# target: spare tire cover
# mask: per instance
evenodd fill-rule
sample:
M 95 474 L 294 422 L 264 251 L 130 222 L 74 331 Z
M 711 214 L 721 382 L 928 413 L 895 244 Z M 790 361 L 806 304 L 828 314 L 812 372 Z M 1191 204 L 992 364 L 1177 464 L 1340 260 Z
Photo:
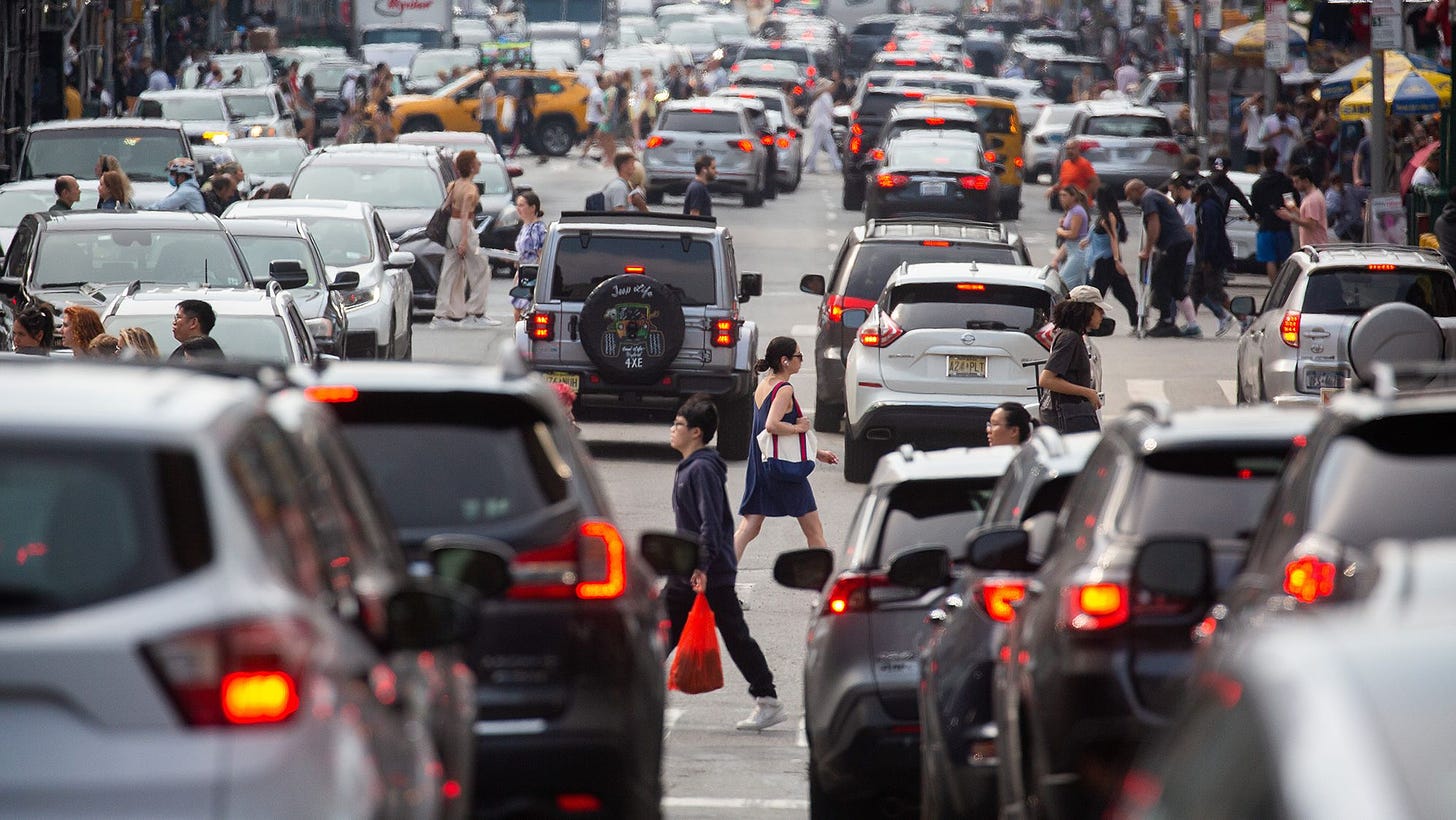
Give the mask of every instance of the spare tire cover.
M 1385 362 L 1396 365 L 1440 360 L 1444 349 L 1444 340 L 1440 326 L 1430 315 L 1417 306 L 1403 302 L 1392 302 L 1373 308 L 1359 319 L 1352 330 L 1349 347 L 1351 367 L 1360 379 L 1368 383 L 1373 380 L 1373 365 L 1377 362 Z
M 579 326 L 581 344 L 588 357 L 609 380 L 632 384 L 642 384 L 657 380 L 675 358 L 683 343 L 685 326 L 681 304 L 676 291 L 651 277 L 635 274 L 622 274 L 602 282 L 587 297 L 583 304 Z

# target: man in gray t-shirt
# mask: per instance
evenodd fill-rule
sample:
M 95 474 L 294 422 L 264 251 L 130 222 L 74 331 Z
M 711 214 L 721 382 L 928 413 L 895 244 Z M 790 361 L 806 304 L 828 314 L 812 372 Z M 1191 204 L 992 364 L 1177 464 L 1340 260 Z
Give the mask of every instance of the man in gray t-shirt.
M 602 190 L 605 200 L 605 210 L 610 211 L 628 211 L 630 187 L 628 180 L 632 174 L 637 161 L 634 154 L 624 151 L 617 154 L 614 159 L 614 163 L 617 174 Z
M 1149 280 L 1151 291 L 1149 306 L 1158 310 L 1160 314 L 1157 324 L 1148 330 L 1148 335 L 1156 337 L 1181 335 L 1175 321 L 1176 303 L 1187 297 L 1184 271 L 1193 242 L 1171 199 L 1159 192 L 1150 189 L 1141 180 L 1133 179 L 1124 188 L 1128 201 L 1138 203 L 1143 215 L 1145 230 L 1144 244 L 1139 256 L 1150 263 Z
M 501 153 L 500 138 L 497 126 L 497 91 L 495 85 L 495 69 L 488 70 L 479 90 L 479 107 L 477 113 L 477 118 L 481 124 L 481 130 L 483 134 L 492 140 L 498 153 Z

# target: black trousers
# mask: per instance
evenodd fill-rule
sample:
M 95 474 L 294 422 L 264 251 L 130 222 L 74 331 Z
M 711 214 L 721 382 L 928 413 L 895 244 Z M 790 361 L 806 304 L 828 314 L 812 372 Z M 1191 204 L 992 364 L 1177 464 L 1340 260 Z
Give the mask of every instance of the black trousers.
M 777 697 L 772 675 L 763 652 L 750 634 L 734 586 L 707 587 L 705 594 L 716 624 L 730 657 L 749 684 L 749 694 L 754 697 Z M 690 588 L 671 582 L 666 589 L 666 606 L 670 621 L 668 653 L 676 648 L 696 595 Z
M 1108 258 L 1096 260 L 1090 283 L 1105 295 L 1110 290 L 1119 303 L 1127 310 L 1130 328 L 1137 324 L 1137 304 L 1136 295 L 1128 277 L 1117 272 L 1115 260 Z
M 1150 273 L 1150 306 L 1160 312 L 1160 322 L 1173 322 L 1176 314 L 1174 304 L 1187 296 L 1184 275 L 1188 256 L 1192 248 L 1192 240 L 1184 240 L 1154 253 L 1153 267 Z

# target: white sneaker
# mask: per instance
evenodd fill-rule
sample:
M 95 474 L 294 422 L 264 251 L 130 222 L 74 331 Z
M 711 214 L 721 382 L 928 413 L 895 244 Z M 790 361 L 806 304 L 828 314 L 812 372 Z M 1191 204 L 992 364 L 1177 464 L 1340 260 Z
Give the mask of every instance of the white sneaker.
M 472 327 L 493 327 L 501 325 L 501 321 L 485 315 L 468 317 L 465 321 Z
M 737 730 L 744 731 L 760 731 L 783 722 L 787 719 L 787 715 L 782 705 L 776 698 L 766 697 L 758 697 L 753 711 L 747 719 L 739 722 L 736 726 Z
M 462 327 L 462 321 L 452 320 L 439 317 L 433 317 L 427 327 L 432 330 L 441 330 L 456 329 Z

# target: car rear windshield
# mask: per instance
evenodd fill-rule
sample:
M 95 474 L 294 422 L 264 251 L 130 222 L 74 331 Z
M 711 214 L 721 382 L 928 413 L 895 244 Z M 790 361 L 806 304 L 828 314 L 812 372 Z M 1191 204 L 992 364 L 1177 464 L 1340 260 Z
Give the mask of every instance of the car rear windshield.
M 887 143 L 896 136 L 907 131 L 954 132 L 980 134 L 980 129 L 977 121 L 953 119 L 941 117 L 921 118 L 898 120 L 887 125 L 882 133 L 882 141 Z M 904 153 L 903 149 L 895 152 L 897 156 Z M 938 124 L 933 124 L 936 119 L 943 120 Z M 952 151 L 949 153 L 962 153 L 959 151 Z
M 571 472 L 556 447 L 546 420 L 530 406 L 514 398 L 364 391 L 356 401 L 331 405 L 397 527 L 488 529 L 494 523 L 520 519 L 568 498 L 566 478 Z
M 968 531 L 980 522 L 998 477 L 978 477 L 934 480 L 908 481 L 897 485 L 889 494 L 889 505 L 876 549 L 875 566 L 888 566 L 899 554 L 915 546 L 941 545 L 956 551 L 964 542 Z
M 439 206 L 444 194 L 444 182 L 435 170 L 424 165 L 394 166 L 368 164 L 368 160 L 360 160 L 359 164 L 337 165 L 310 165 L 301 169 L 296 175 L 291 195 L 295 199 L 341 199 L 367 202 L 378 208 L 433 209 Z
M 739 61 L 761 60 L 786 60 L 805 65 L 809 64 L 809 54 L 807 49 L 803 47 L 776 47 L 765 45 L 759 46 L 747 46 L 743 49 L 738 58 Z
M 1268 500 L 1290 448 L 1288 444 L 1171 450 L 1147 455 L 1141 472 L 1116 520 L 1117 531 L 1143 535 L 1179 532 L 1198 532 L 1213 540 L 1243 538 L 1253 530 Z
M 1302 307 L 1303 313 L 1360 315 L 1373 308 L 1391 302 L 1404 302 L 1418 306 L 1427 313 L 1440 317 L 1456 316 L 1456 286 L 1450 273 L 1443 271 L 1403 268 L 1392 270 L 1375 270 L 1360 268 L 1322 270 L 1309 276 Z
M 40 288 L 82 283 L 109 284 L 140 282 L 199 286 L 240 287 L 248 282 L 226 234 L 221 231 L 184 231 L 140 228 L 103 231 L 46 231 L 33 264 L 31 285 Z
M 1089 117 L 1082 136 L 1104 136 L 1128 138 L 1172 137 L 1171 125 L 1167 119 L 1135 115 Z
M 209 121 L 222 123 L 227 121 L 227 112 L 219 96 L 157 99 L 144 98 L 138 101 L 136 116 L 143 118 L 165 118 L 188 122 Z
M 21 168 L 21 179 L 53 177 L 70 174 L 83 179 L 95 179 L 94 161 L 80 162 L 81 157 L 93 158 L 105 154 L 116 156 L 132 181 L 166 181 L 166 166 L 174 157 L 190 155 L 185 136 L 180 129 L 115 127 L 36 131 L 28 136 Z
M 1039 288 L 974 282 L 974 273 L 968 273 L 966 282 L 918 283 L 897 286 L 890 295 L 890 310 L 892 319 L 905 330 L 936 328 L 1033 332 L 1045 325 L 1050 314 L 1051 300 L 1047 292 Z
M 668 110 L 663 114 L 656 130 L 663 131 L 698 133 L 716 133 L 738 135 L 745 132 L 738 114 L 732 111 L 706 111 L 696 112 L 689 110 Z
M 219 315 L 209 336 L 215 340 L 226 358 L 231 361 L 266 363 L 285 365 L 294 362 L 295 356 L 289 344 L 290 331 L 284 319 L 270 314 L 258 315 Z M 139 327 L 150 333 L 156 342 L 162 359 L 166 360 L 179 345 L 172 334 L 173 313 L 169 312 L 164 314 L 123 314 L 107 317 L 103 323 L 107 333 L 116 334 L 127 327 Z
M 279 112 L 274 110 L 272 101 L 266 93 L 239 93 L 227 94 L 224 98 L 229 113 L 233 118 L 246 119 L 269 118 L 276 116 Z
M 851 36 L 865 36 L 888 37 L 895 31 L 897 20 L 885 20 L 883 21 L 866 22 L 858 24 L 852 31 Z
M 1007 108 L 986 106 L 981 106 L 976 109 L 981 121 L 983 131 L 991 133 L 1003 133 L 1007 134 L 1016 132 L 1020 129 L 1013 126 L 1013 119 L 1016 115 L 1016 110 Z
M 552 298 L 569 301 L 583 301 L 601 282 L 625 273 L 641 274 L 660 282 L 675 292 L 684 306 L 711 305 L 717 303 L 715 259 L 710 242 L 696 240 L 686 241 L 677 236 L 591 236 L 583 235 L 563 236 L 556 248 L 552 278 Z
M 870 300 L 878 299 L 886 283 L 901 262 L 912 264 L 926 262 L 973 262 L 989 264 L 1021 264 L 1013 247 L 984 243 L 958 243 L 941 240 L 924 240 L 916 242 L 868 242 L 858 245 L 849 264 L 849 278 L 844 289 L 844 296 Z
M 212 547 L 200 475 L 194 458 L 186 452 L 154 449 L 143 445 L 68 441 L 32 437 L 8 443 L 0 467 L 0 492 L 7 502 L 0 524 L 0 617 L 26 616 L 75 609 L 164 584 L 210 563 Z
M 893 107 L 914 98 L 906 96 L 903 91 L 875 92 L 866 93 L 860 102 L 857 112 L 860 119 L 867 117 L 884 118 Z

